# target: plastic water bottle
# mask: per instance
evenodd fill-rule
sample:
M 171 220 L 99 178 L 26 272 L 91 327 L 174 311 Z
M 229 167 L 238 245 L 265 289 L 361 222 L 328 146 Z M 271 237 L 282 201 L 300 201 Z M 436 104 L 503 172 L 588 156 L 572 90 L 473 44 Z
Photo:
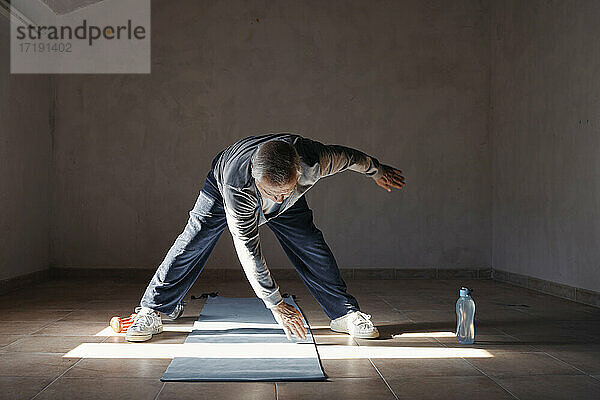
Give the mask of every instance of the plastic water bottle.
M 460 296 L 456 303 L 457 325 L 456 332 L 457 342 L 460 344 L 470 344 L 474 343 L 475 331 L 474 324 L 475 304 L 471 296 L 472 290 L 462 286 L 459 292 Z

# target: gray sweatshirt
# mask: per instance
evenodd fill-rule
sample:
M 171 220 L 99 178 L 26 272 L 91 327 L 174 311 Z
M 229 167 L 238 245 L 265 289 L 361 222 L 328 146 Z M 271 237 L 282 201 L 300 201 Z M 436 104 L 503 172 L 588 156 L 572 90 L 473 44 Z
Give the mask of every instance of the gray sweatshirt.
M 357 150 L 339 145 L 328 145 L 293 134 L 282 133 L 248 137 L 238 141 L 221 152 L 217 157 L 214 169 L 214 175 L 223 198 L 227 223 L 242 267 L 256 295 L 263 300 L 269 309 L 282 301 L 279 289 L 268 269 L 261 251 L 259 232 L 259 226 L 276 217 L 288 209 L 321 178 L 349 169 L 377 179 L 383 174 L 381 166 L 377 159 Z M 294 191 L 280 204 L 262 197 L 251 174 L 251 159 L 259 144 L 273 140 L 283 140 L 293 145 L 299 154 L 302 171 Z

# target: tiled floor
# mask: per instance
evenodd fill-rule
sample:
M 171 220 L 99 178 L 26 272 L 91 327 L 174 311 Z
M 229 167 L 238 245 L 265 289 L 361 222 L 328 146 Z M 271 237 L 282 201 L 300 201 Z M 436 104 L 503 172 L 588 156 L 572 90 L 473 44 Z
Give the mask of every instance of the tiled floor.
M 490 280 L 459 281 L 453 280 L 376 280 L 348 281 L 349 289 L 358 299 L 363 310 L 371 314 L 382 335 L 380 341 L 356 340 L 328 330 L 328 319 L 300 282 L 279 281 L 283 292 L 294 293 L 313 330 L 328 382 L 248 383 L 164 383 L 159 380 L 171 360 L 163 358 L 65 358 L 65 354 L 83 343 L 126 343 L 121 336 L 102 336 L 110 318 L 115 315 L 129 315 L 137 303 L 146 284 L 81 281 L 51 281 L 0 297 L 0 399 L 282 399 L 465 399 L 600 399 L 600 309 L 579 304 Z M 461 283 L 473 287 L 477 306 L 476 343 L 470 346 L 458 345 L 451 335 L 455 321 L 454 306 Z M 203 302 L 188 297 L 216 289 L 224 296 L 249 297 L 253 295 L 247 282 L 212 282 L 200 279 L 188 295 L 184 317 L 174 323 L 191 325 L 200 311 Z M 149 343 L 183 343 L 188 333 L 168 331 L 156 336 Z M 343 349 L 342 355 L 328 356 L 331 346 Z

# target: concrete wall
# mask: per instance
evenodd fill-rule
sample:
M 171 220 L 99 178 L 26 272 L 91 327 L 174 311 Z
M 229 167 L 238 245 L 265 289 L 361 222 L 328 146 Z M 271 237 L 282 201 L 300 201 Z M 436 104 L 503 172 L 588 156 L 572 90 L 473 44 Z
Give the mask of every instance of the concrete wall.
M 600 110 L 600 81 L 597 74 L 600 69 L 599 25 L 600 3 L 596 1 L 543 1 L 493 1 L 492 38 L 493 62 L 492 105 L 494 194 L 493 199 L 493 264 L 495 268 L 600 292 L 600 246 Z
M 152 74 L 148 76 L 116 75 L 60 76 L 52 86 L 44 76 L 9 76 L 7 20 L 0 20 L 0 185 L 9 190 L 0 190 L 0 280 L 44 269 L 48 263 L 48 229 L 51 222 L 51 263 L 61 265 L 155 267 L 183 226 L 214 154 L 244 135 L 290 130 L 325 142 L 352 145 L 404 170 L 410 184 L 402 191 L 389 194 L 351 171 L 323 181 L 308 194 L 315 217 L 343 267 L 441 267 L 490 266 L 495 268 L 592 290 L 600 291 L 599 258 L 599 128 L 600 81 L 596 78 L 600 56 L 596 41 L 600 8 L 596 1 L 493 1 L 489 3 L 476 1 L 352 2 L 201 2 L 189 0 L 174 3 L 153 0 Z M 237 268 L 237 260 L 226 231 L 208 265 Z M 266 257 L 271 267 L 289 264 L 267 228 L 262 231 Z M 49 116 L 53 110 L 51 85 L 57 92 L 57 134 L 51 138 Z M 53 173 L 51 219 L 48 215 L 49 167 Z
M 152 2 L 152 74 L 145 76 L 119 75 L 61 76 L 57 78 L 56 173 L 52 220 L 52 263 L 61 266 L 106 266 L 155 267 L 183 228 L 213 157 L 221 149 L 247 135 L 289 130 L 325 142 L 353 146 L 403 170 L 409 182 L 405 190 L 389 194 L 361 175 L 349 172 L 322 181 L 307 195 L 317 221 L 342 267 L 457 267 L 490 265 L 490 152 L 488 140 L 489 52 L 489 11 L 478 1 L 333 1 L 156 1 Z M 209 265 L 238 268 L 238 262 L 227 230 L 209 261 Z M 268 265 L 281 267 L 290 264 L 266 226 L 262 240 Z
M 0 280 L 12 278 L 47 269 L 49 261 L 49 174 L 51 147 L 51 141 L 49 117 L 50 107 L 50 78 L 46 76 L 18 75 L 10 75 L 10 49 L 9 20 L 0 15 L 0 264 Z

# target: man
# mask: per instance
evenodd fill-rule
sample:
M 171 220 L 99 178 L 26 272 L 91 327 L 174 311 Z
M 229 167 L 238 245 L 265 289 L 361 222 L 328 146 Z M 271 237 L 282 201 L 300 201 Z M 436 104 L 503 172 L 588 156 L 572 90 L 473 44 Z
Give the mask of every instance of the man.
M 174 319 L 182 314 L 182 300 L 201 272 L 225 227 L 229 228 L 241 265 L 254 291 L 270 310 L 291 341 L 293 335 L 303 339 L 307 332 L 298 310 L 282 301 L 278 287 L 266 266 L 260 247 L 259 226 L 266 223 L 274 233 L 306 286 L 331 320 L 330 329 L 362 338 L 375 338 L 380 335 L 367 314 L 362 313 L 355 298 L 347 292 L 335 259 L 320 230 L 316 228 L 304 195 L 319 179 L 349 169 L 371 177 L 378 185 L 391 192 L 392 188 L 401 189 L 406 184 L 400 170 L 379 163 L 377 159 L 354 149 L 337 145 L 328 145 L 293 134 L 283 133 L 244 138 L 222 151 L 216 156 L 184 230 L 175 241 L 148 286 L 137 309 L 138 314 L 126 334 L 127 341 L 144 341 L 163 331 L 159 311 Z

